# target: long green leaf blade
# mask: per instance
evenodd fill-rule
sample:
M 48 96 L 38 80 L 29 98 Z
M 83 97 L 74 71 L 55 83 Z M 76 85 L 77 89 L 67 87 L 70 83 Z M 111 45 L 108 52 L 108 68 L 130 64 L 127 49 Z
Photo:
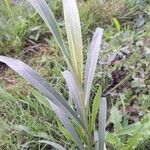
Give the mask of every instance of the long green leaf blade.
M 70 50 L 69 52 L 71 57 L 71 61 L 72 65 L 77 77 L 82 84 L 83 74 L 83 52 L 82 39 L 81 30 L 79 14 L 76 2 L 75 0 L 62 0 L 63 2 L 64 11 L 65 23 L 67 34 L 68 41 Z
M 105 132 L 106 128 L 105 130 L 106 126 L 106 120 L 107 106 L 106 98 L 102 97 L 101 100 L 99 112 L 99 150 L 104 150 L 105 146 Z
M 81 121 L 78 117 L 77 113 L 71 108 L 65 100 L 54 88 L 49 85 L 47 81 L 43 78 L 35 71 L 30 67 L 21 61 L 13 58 L 2 56 L 0 56 L 0 62 L 4 63 L 8 66 L 15 71 L 25 79 L 30 82 L 30 84 L 34 86 L 36 88 L 43 94 L 47 97 L 49 101 L 51 101 L 56 105 L 60 107 L 62 109 L 70 116 L 76 119 L 81 126 L 83 127 L 83 125 Z
M 66 48 L 60 32 L 59 29 L 59 28 L 52 12 L 51 9 L 50 9 L 45 1 L 46 0 L 28 0 L 36 10 L 38 13 L 42 18 L 46 24 L 47 26 L 50 30 L 54 36 L 61 50 L 61 51 L 63 54 L 69 67 L 71 67 L 70 63 L 68 50 Z
M 97 28 L 92 39 L 92 40 L 89 51 L 88 52 L 86 64 L 85 73 L 84 89 L 85 97 L 85 104 L 88 105 L 90 94 L 91 89 L 92 85 L 92 83 L 94 76 L 96 68 L 97 63 L 100 50 L 101 41 L 102 39 L 103 29 L 99 28 Z
M 73 74 L 67 70 L 62 73 L 64 78 L 66 82 L 72 97 L 75 105 L 76 105 L 76 107 L 80 115 L 82 122 L 83 120 L 82 106 L 81 103 L 80 92 L 75 79 L 74 78 Z
M 100 101 L 102 92 L 101 86 L 100 86 L 95 96 L 92 107 L 92 112 L 91 116 L 90 125 L 91 131 L 93 131 L 95 126 L 96 117 L 98 112 L 99 106 Z

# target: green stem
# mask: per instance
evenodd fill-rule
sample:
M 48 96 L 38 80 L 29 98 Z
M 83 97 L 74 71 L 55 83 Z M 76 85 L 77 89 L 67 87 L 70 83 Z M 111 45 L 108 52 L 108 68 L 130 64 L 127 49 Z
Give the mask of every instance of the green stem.
M 92 138 L 91 140 L 91 134 L 90 127 L 88 119 L 88 108 L 85 106 L 84 97 L 83 91 L 80 85 L 80 91 L 81 91 L 80 95 L 81 99 L 81 103 L 83 112 L 83 116 L 85 128 L 87 134 L 86 135 L 86 144 L 87 144 L 85 149 L 88 150 L 92 150 L 92 143 L 91 145 L 92 141 L 91 143 Z
M 80 91 L 80 95 L 81 105 L 83 121 L 85 127 L 86 135 L 86 140 L 85 138 L 86 145 L 85 150 L 92 150 L 92 145 L 91 132 L 89 123 L 88 118 L 88 108 L 85 104 L 85 101 L 84 94 L 82 86 L 82 82 L 79 82 L 79 80 L 76 80 L 77 82 L 78 87 Z

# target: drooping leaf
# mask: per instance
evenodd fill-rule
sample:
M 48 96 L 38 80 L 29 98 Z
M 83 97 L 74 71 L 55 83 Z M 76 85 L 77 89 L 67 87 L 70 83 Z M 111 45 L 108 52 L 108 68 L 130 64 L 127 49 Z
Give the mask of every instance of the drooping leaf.
M 92 132 L 94 130 L 95 120 L 96 122 L 96 117 L 98 112 L 100 100 L 102 92 L 101 86 L 100 86 L 96 94 L 93 102 L 92 109 L 91 119 L 90 122 L 91 120 L 90 126 Z
M 97 60 L 98 62 L 98 57 L 100 50 L 101 41 L 103 32 L 103 29 L 99 28 L 97 28 L 95 32 L 91 43 L 90 48 L 88 52 L 86 65 L 85 72 L 85 80 L 84 85 L 85 101 L 86 105 L 88 104 L 89 100 L 90 94 L 92 83 L 94 76 L 96 68 Z
M 66 71 L 63 72 L 63 76 L 66 81 L 68 87 L 74 102 L 74 104 L 75 104 L 78 111 L 83 122 L 83 120 L 82 108 L 81 103 L 80 93 L 76 80 L 74 78 L 74 77 L 71 72 L 70 72 L 66 70 Z
M 4 63 L 8 66 L 15 71 L 25 79 L 32 85 L 36 88 L 43 94 L 48 98 L 48 101 L 52 101 L 54 104 L 58 106 L 71 117 L 75 118 L 79 124 L 83 127 L 84 127 L 81 120 L 79 119 L 77 114 L 68 104 L 65 100 L 54 88 L 49 85 L 47 81 L 43 78 L 35 71 L 30 67 L 21 61 L 13 58 L 2 56 L 0 56 L 0 62 Z
M 83 146 L 74 128 L 72 124 L 69 119 L 65 113 L 62 109 L 51 102 L 49 102 L 52 107 L 53 110 L 56 114 L 59 119 L 67 130 L 69 131 L 73 138 L 76 143 L 80 149 L 83 149 Z
M 70 63 L 68 50 L 66 48 L 60 32 L 59 29 L 59 28 L 52 12 L 51 9 L 50 9 L 45 1 L 46 0 L 28 0 L 36 10 L 38 13 L 42 18 L 46 24 L 48 28 L 49 28 L 56 40 L 61 50 L 61 51 L 63 54 L 68 65 L 68 67 L 71 67 L 71 64 Z
M 105 130 L 106 126 L 106 120 L 107 106 L 106 98 L 102 97 L 101 100 L 99 112 L 99 148 L 100 150 L 104 150 L 105 140 L 105 134 L 106 128 Z
M 69 51 L 71 59 L 71 61 L 72 65 L 77 77 L 82 84 L 83 74 L 83 49 L 82 42 L 81 29 L 79 15 L 77 6 L 76 1 L 77 0 L 61 0 L 63 1 L 64 13 L 65 21 L 65 25 L 67 33 L 68 42 L 70 50 Z

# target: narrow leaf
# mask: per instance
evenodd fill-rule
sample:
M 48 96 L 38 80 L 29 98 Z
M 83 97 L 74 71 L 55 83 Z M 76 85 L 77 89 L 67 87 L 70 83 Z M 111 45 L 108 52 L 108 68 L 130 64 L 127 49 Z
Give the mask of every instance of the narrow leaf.
M 97 28 L 94 34 L 90 47 L 87 57 L 87 59 L 85 71 L 85 80 L 84 85 L 85 101 L 86 105 L 88 104 L 89 100 L 90 94 L 92 83 L 94 76 L 96 68 L 97 60 L 98 62 L 98 57 L 100 49 L 101 42 L 103 31 L 103 29 L 99 28 Z
M 79 113 L 81 118 L 82 118 L 82 122 L 83 120 L 82 116 L 83 118 L 82 109 L 80 96 L 80 92 L 76 82 L 71 72 L 70 72 L 66 70 L 66 71 L 63 72 L 63 76 L 66 81 L 68 87 L 74 102 L 74 104 L 75 104 L 77 109 Z
M 62 0 L 63 2 L 64 11 L 65 23 L 67 34 L 68 41 L 70 50 L 69 52 L 71 57 L 71 62 L 74 70 L 77 76 L 77 77 L 82 84 L 83 74 L 83 48 L 82 43 L 81 28 L 80 23 L 79 14 L 76 2 L 76 0 Z
M 99 113 L 99 150 L 104 150 L 105 140 L 105 135 L 106 121 L 107 106 L 106 98 L 102 97 L 104 98 L 101 98 L 100 108 Z
M 99 150 L 99 135 L 97 130 L 95 130 L 94 133 L 94 138 L 95 146 L 95 150 Z
M 96 118 L 98 112 L 99 106 L 100 101 L 102 92 L 101 86 L 100 86 L 95 96 L 92 107 L 91 121 L 90 126 L 91 127 L 91 131 L 95 130 L 94 129 Z
M 44 105 L 44 106 L 49 108 L 49 104 L 46 97 L 41 94 L 41 93 L 34 89 L 32 89 L 31 92 L 38 102 Z
M 73 138 L 76 143 L 80 149 L 83 149 L 83 146 L 74 128 L 68 117 L 67 117 L 65 113 L 62 109 L 51 102 L 50 101 L 50 105 L 51 105 L 53 110 L 56 114 L 59 119 L 67 130 L 69 131 Z
M 0 62 L 4 63 L 8 66 L 15 71 L 25 79 L 32 85 L 36 88 L 43 94 L 48 98 L 48 101 L 52 101 L 54 104 L 58 106 L 62 109 L 70 116 L 76 119 L 79 124 L 83 127 L 83 125 L 81 121 L 78 117 L 77 113 L 72 110 L 72 109 L 65 100 L 54 88 L 49 85 L 47 81 L 43 78 L 35 71 L 30 67 L 21 61 L 13 58 L 2 56 L 0 56 Z
M 65 148 L 58 144 L 54 142 L 51 142 L 47 140 L 40 140 L 37 142 L 42 143 L 48 145 L 50 145 L 57 149 L 58 150 L 67 150 Z
M 61 50 L 61 51 L 63 54 L 69 67 L 71 67 L 70 63 L 68 50 L 66 48 L 64 42 L 62 38 L 62 36 L 59 30 L 59 28 L 52 12 L 51 9 L 50 9 L 45 1 L 46 0 L 28 0 L 36 10 L 38 13 L 42 18 L 46 24 L 48 28 L 49 28 L 56 40 Z
M 65 135 L 65 137 L 67 140 L 68 141 L 72 140 L 72 137 L 69 131 L 58 121 L 57 120 L 59 129 L 62 133 L 64 137 Z

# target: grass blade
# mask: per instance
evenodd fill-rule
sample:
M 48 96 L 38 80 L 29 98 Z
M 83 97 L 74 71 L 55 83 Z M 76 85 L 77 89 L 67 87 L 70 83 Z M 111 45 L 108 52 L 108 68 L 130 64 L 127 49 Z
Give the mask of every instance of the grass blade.
M 74 78 L 74 77 L 71 72 L 70 72 L 66 70 L 66 71 L 63 72 L 63 76 L 66 81 L 68 87 L 74 102 L 74 104 L 75 104 L 78 111 L 83 122 L 82 105 L 81 107 L 80 93 L 79 89 Z
M 46 0 L 28 0 L 36 10 L 42 18 L 43 19 L 47 26 L 50 30 L 55 38 L 61 50 L 61 51 L 63 54 L 69 67 L 71 67 L 70 64 L 69 55 L 68 51 L 65 46 L 64 42 L 62 38 L 62 36 L 59 30 L 59 28 L 52 12 L 45 1 Z
M 38 138 L 50 140 L 50 138 L 46 133 L 39 131 L 41 132 L 36 132 L 30 128 L 26 126 L 22 125 L 15 125 L 11 127 L 13 128 L 11 129 L 16 130 L 23 131 L 27 133 L 27 134 L 31 134 L 30 135 Z
M 37 101 L 46 107 L 49 108 L 49 102 L 48 104 L 47 98 L 38 91 L 34 89 L 31 90 L 32 95 L 36 98 Z
M 105 143 L 104 145 L 105 141 L 105 135 L 106 121 L 107 106 L 106 98 L 102 97 L 104 98 L 101 98 L 100 108 L 99 113 L 99 150 L 104 150 L 104 147 Z
M 103 31 L 103 29 L 99 28 L 97 28 L 94 34 L 90 47 L 87 57 L 87 59 L 85 71 L 85 80 L 84 85 L 85 101 L 86 105 L 87 105 L 89 100 L 91 88 L 92 87 L 92 83 L 94 76 L 95 72 L 98 59 L 98 57 L 100 49 L 101 42 Z
M 0 62 L 4 63 L 8 66 L 15 71 L 25 79 L 32 85 L 36 88 L 43 94 L 47 97 L 49 101 L 51 101 L 56 105 L 60 107 L 62 109 L 70 116 L 76 119 L 79 124 L 83 127 L 82 121 L 79 119 L 77 114 L 68 104 L 65 100 L 54 88 L 49 85 L 47 81 L 43 78 L 30 67 L 21 61 L 16 59 L 10 58 L 11 57 L 0 56 Z
M 62 109 L 51 102 L 50 101 L 50 105 L 51 105 L 53 110 L 56 114 L 59 119 L 67 130 L 69 131 L 73 138 L 76 143 L 80 149 L 83 149 L 83 146 L 74 128 L 69 119 L 66 115 L 64 111 Z
M 101 86 L 100 86 L 95 96 L 92 107 L 92 112 L 91 116 L 90 125 L 91 131 L 93 131 L 95 126 L 95 122 L 99 107 L 100 100 L 102 92 Z
M 69 51 L 71 59 L 71 63 L 75 72 L 80 83 L 82 83 L 83 75 L 83 52 L 82 39 L 81 30 L 79 14 L 76 2 L 75 0 L 62 0 L 63 2 L 64 11 L 65 23 L 67 34 L 68 41 L 69 45 L 70 51 Z

